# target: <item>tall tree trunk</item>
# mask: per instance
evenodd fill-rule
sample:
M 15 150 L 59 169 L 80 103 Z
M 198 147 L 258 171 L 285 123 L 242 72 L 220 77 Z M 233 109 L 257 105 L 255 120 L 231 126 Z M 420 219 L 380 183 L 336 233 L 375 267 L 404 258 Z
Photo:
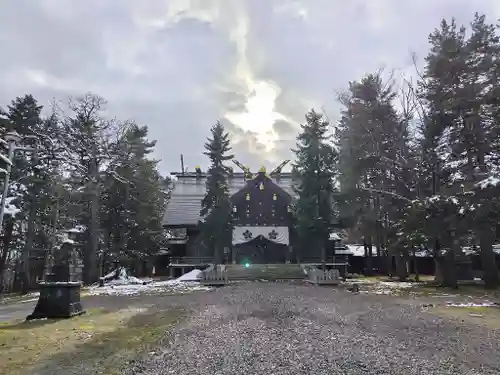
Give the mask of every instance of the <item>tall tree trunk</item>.
M 490 228 L 486 228 L 481 231 L 479 236 L 480 246 L 480 256 L 484 273 L 483 281 L 484 279 L 485 288 L 493 289 L 500 285 L 500 279 L 498 270 L 496 262 L 495 254 L 493 250 L 493 246 L 495 231 L 495 229 Z
M 37 209 L 36 204 L 36 197 L 35 192 L 31 192 L 29 202 L 29 211 L 27 227 L 26 243 L 22 254 L 22 274 L 21 278 L 22 282 L 21 290 L 21 294 L 26 294 L 29 292 L 31 285 L 30 271 L 31 265 L 31 255 L 33 250 L 33 246 L 35 237 L 36 213 Z
M 414 247 L 412 247 L 413 249 L 412 254 L 414 271 L 415 275 L 415 282 L 420 282 L 420 277 L 418 267 L 418 257 L 416 256 L 416 252 Z
M 12 240 L 14 225 L 15 219 L 9 216 L 6 220 L 2 248 L 2 255 L 0 259 L 0 293 L 4 293 L 4 284 L 5 272 L 7 264 L 8 257 L 10 244 Z
M 216 242 L 213 246 L 213 260 L 214 264 L 218 265 L 221 264 L 221 257 L 220 244 Z
M 475 138 L 476 152 L 477 165 L 478 165 L 480 171 L 484 174 L 488 172 L 488 167 L 487 169 L 485 157 L 487 153 L 487 146 L 485 134 L 484 129 L 478 116 L 475 116 L 472 123 Z M 477 110 L 475 112 L 477 115 Z
M 440 242 L 438 238 L 435 238 L 434 243 L 434 250 L 433 255 L 435 266 L 435 277 L 434 281 L 440 284 L 443 284 L 444 275 L 444 271 L 443 260 L 441 256 L 441 246 Z
M 405 254 L 397 254 L 395 258 L 396 268 L 396 272 L 398 279 L 400 282 L 404 282 L 407 280 L 408 276 L 407 262 L 407 258 Z
M 120 236 L 119 243 L 119 251 L 123 254 L 125 254 L 127 249 L 128 241 L 127 229 L 126 225 L 128 216 L 128 201 L 130 192 L 129 191 L 130 187 L 128 183 L 126 183 L 125 186 L 125 190 L 123 208 L 123 223 L 120 227 L 120 231 L 119 232 Z
M 57 196 L 53 209 L 53 214 L 52 225 L 49 243 L 48 247 L 45 252 L 44 258 L 44 262 L 43 279 L 46 280 L 47 274 L 50 272 L 52 264 L 51 264 L 53 257 L 53 251 L 56 244 L 56 238 L 58 229 L 58 225 L 60 212 L 60 200 Z
M 321 243 L 321 256 L 322 268 L 324 272 L 326 269 L 326 255 L 327 245 L 327 241 L 323 240 Z
M 443 286 L 449 287 L 454 289 L 458 289 L 457 271 L 456 262 L 456 255 L 460 250 L 460 246 L 456 235 L 453 231 L 450 235 L 450 248 L 444 257 L 444 261 L 443 280 Z
M 94 157 L 90 160 L 89 169 L 91 180 L 90 188 L 91 188 L 90 214 L 89 233 L 89 240 L 87 248 L 84 254 L 84 283 L 89 285 L 99 280 L 98 274 L 97 257 L 99 242 L 99 212 L 100 200 L 99 177 L 98 162 L 95 147 L 95 145 L 93 151 Z
M 371 236 L 365 236 L 364 243 L 364 250 L 366 263 L 365 266 L 365 275 L 368 276 L 372 276 L 373 274 L 373 260 L 372 258 L 373 254 L 372 245 L 372 241 Z

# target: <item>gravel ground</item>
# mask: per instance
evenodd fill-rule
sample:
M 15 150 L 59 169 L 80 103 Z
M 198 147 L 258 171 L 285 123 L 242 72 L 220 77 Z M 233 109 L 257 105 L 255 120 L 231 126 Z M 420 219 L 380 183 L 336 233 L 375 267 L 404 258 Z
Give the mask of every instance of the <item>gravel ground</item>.
M 134 364 L 125 374 L 138 375 L 174 374 L 181 375 L 205 374 L 209 375 L 224 374 L 285 374 L 324 375 L 342 374 L 399 375 L 452 374 L 457 375 L 500 374 L 500 332 L 475 325 L 461 325 L 457 322 L 440 318 L 425 310 L 421 303 L 382 295 L 353 294 L 343 290 L 281 283 L 240 283 L 211 292 L 192 295 L 169 301 L 169 307 L 178 304 L 188 308 L 191 316 L 164 339 L 164 346 Z

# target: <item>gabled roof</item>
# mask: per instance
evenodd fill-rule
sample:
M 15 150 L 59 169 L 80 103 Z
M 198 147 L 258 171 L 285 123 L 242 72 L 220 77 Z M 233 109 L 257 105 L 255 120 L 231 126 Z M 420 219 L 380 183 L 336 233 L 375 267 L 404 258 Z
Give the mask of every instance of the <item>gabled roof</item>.
M 292 195 L 288 192 L 274 180 L 267 176 L 259 173 L 256 177 L 251 180 L 246 180 L 246 186 L 234 193 L 231 198 L 232 202 L 235 203 L 237 199 L 242 199 L 245 194 L 252 191 L 252 190 L 257 189 L 259 184 L 263 182 L 266 187 L 266 193 L 270 188 L 271 193 L 275 193 L 285 199 L 288 205 L 292 199 Z
M 200 219 L 201 202 L 205 194 L 206 190 L 205 184 L 207 176 L 206 174 L 186 173 L 183 175 L 179 173 L 171 173 L 176 177 L 176 181 L 174 181 L 170 199 L 167 205 L 162 224 L 165 227 L 180 227 L 193 226 L 197 225 Z M 272 177 L 272 181 L 293 197 L 294 196 L 292 174 L 290 173 L 282 173 L 278 176 Z M 232 177 L 228 179 L 229 191 L 231 196 L 246 186 L 247 182 L 244 178 L 244 173 L 235 173 Z

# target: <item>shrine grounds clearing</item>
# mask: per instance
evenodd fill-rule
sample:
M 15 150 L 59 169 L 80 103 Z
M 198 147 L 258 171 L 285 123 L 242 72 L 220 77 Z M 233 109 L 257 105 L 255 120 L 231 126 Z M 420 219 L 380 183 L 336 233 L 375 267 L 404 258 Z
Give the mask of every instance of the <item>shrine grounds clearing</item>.
M 366 293 L 353 294 L 341 288 L 316 287 L 296 282 L 240 282 L 222 288 L 179 295 L 165 294 L 126 296 L 96 296 L 83 298 L 84 306 L 90 313 L 84 316 L 55 323 L 38 322 L 39 326 L 16 326 L 5 322 L 0 328 L 0 369 L 9 358 L 12 363 L 19 354 L 6 341 L 32 336 L 31 331 L 49 337 L 41 338 L 43 345 L 18 341 L 18 345 L 29 346 L 37 358 L 25 358 L 15 366 L 3 367 L 13 374 L 97 374 L 224 374 L 315 374 L 398 374 L 500 374 L 500 312 L 495 308 L 462 309 L 446 307 L 445 298 L 404 294 L 398 296 Z M 50 335 L 58 336 L 61 345 L 49 347 Z M 8 307 L 13 315 L 15 306 L 0 306 L 0 316 Z

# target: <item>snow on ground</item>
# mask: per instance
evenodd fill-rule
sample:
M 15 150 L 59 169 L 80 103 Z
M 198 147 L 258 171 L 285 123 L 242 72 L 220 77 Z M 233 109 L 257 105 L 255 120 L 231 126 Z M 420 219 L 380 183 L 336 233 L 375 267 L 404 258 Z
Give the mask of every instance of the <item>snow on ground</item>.
M 447 307 L 472 307 L 470 308 L 477 307 L 499 307 L 499 303 L 489 302 L 476 303 L 472 302 L 468 302 L 466 303 L 447 303 Z
M 401 290 L 410 288 L 415 287 L 418 283 L 410 282 L 396 282 L 398 281 L 391 282 L 366 279 L 351 279 L 345 282 L 348 284 L 356 284 L 360 285 L 360 293 L 364 293 L 384 295 L 391 295 L 398 294 Z
M 29 293 L 23 296 L 23 298 L 19 299 L 19 295 L 6 297 L 2 298 L 0 295 L 0 303 L 9 303 L 13 301 L 17 303 L 24 303 L 28 302 L 39 301 L 38 300 L 40 293 L 38 292 L 32 292 L 34 293 Z
M 112 271 L 103 277 L 107 286 L 111 285 L 115 286 L 120 285 L 139 285 L 148 284 L 154 281 L 151 279 L 140 279 L 136 277 L 128 275 L 126 269 L 122 267 Z M 118 272 L 117 278 L 115 279 L 116 272 Z
M 195 269 L 181 276 L 177 279 L 175 279 L 179 282 L 192 281 L 198 281 L 201 277 L 202 271 L 198 269 Z
M 396 281 L 384 281 L 358 280 L 354 279 L 347 282 L 364 285 L 360 289 L 360 293 L 378 294 L 382 294 L 389 295 L 398 294 L 401 290 L 416 287 L 417 283 L 404 282 Z
M 158 293 L 163 292 L 179 294 L 187 293 L 193 291 L 203 291 L 210 290 L 210 287 L 200 286 L 198 282 L 202 271 L 197 269 L 195 269 L 174 280 L 160 281 L 144 280 L 129 276 L 108 282 L 104 287 L 92 287 L 87 291 L 87 295 L 134 295 L 152 293 Z
M 411 290 L 411 288 L 417 287 L 419 284 L 415 282 L 398 282 L 382 281 L 370 279 L 352 279 L 345 282 L 347 284 L 358 284 L 360 289 L 359 292 L 366 294 L 388 295 L 397 296 L 405 292 L 417 297 L 422 295 L 418 290 Z M 437 293 L 426 293 L 426 297 L 431 298 L 446 298 L 444 302 L 439 302 L 439 304 L 450 308 L 457 307 L 467 308 L 480 307 L 485 307 L 500 308 L 500 303 L 492 302 L 482 297 L 462 295 L 457 295 L 435 292 Z

